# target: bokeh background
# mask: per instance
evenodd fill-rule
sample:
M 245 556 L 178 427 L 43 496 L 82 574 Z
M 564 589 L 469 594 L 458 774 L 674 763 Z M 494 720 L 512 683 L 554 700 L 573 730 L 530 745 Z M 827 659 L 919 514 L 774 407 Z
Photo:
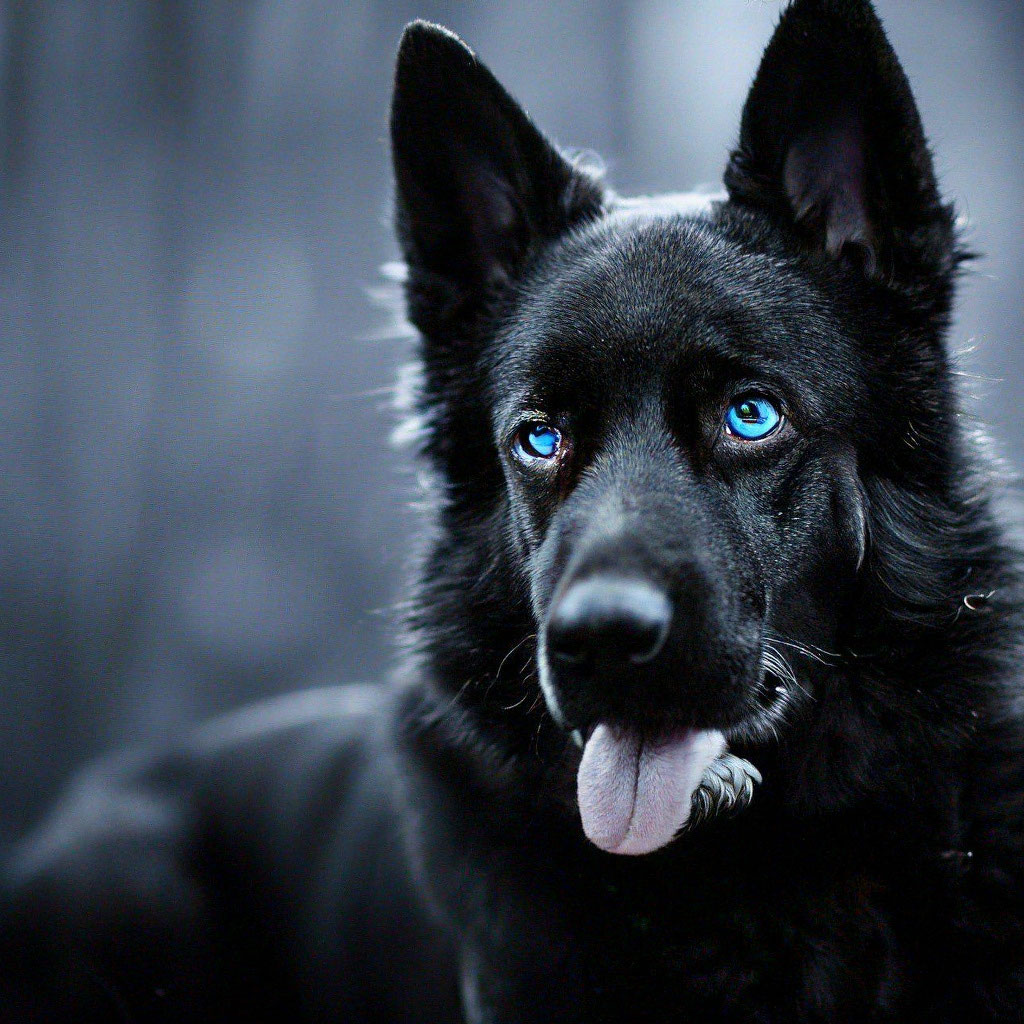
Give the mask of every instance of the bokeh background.
M 392 59 L 403 23 L 417 16 L 441 21 L 462 34 L 560 143 L 601 153 L 619 190 L 643 193 L 717 181 L 737 125 L 741 102 L 780 7 L 778 0 L 511 0 L 507 2 L 372 0 L 6 0 L 0 11 L 0 846 L 29 822 L 77 762 L 108 747 L 171 737 L 202 716 L 270 693 L 332 681 L 379 678 L 388 671 L 392 608 L 417 522 L 414 467 L 390 446 L 389 386 L 409 346 L 370 300 L 381 264 L 397 255 L 388 227 L 389 177 L 385 129 Z M 1024 4 L 1016 0 L 877 0 L 919 98 L 946 191 L 970 220 L 969 239 L 985 256 L 966 281 L 952 345 L 964 351 L 976 411 L 988 421 L 1012 469 L 1024 466 L 1024 414 L 1019 391 L 1024 355 Z

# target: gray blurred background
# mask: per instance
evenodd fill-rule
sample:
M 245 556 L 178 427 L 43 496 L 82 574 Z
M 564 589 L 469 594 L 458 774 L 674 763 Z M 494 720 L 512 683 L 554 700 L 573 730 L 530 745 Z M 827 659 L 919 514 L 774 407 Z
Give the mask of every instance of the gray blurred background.
M 658 191 L 717 181 L 736 128 L 742 99 L 779 9 L 778 0 L 522 0 L 502 3 L 387 0 L 126 0 L 118 2 L 0 2 L 0 490 L 0 844 L 32 819 L 76 762 L 107 747 L 172 736 L 200 716 L 288 688 L 379 677 L 387 671 L 393 606 L 416 524 L 414 474 L 407 455 L 390 449 L 389 387 L 407 347 L 367 298 L 395 249 L 388 228 L 389 178 L 385 129 L 392 58 L 403 23 L 418 16 L 439 20 L 462 34 L 561 144 L 598 150 L 622 192 Z M 977 403 L 1013 469 L 1024 465 L 1024 413 L 1020 399 L 1024 279 L 1024 5 L 1018 0 L 879 0 L 878 5 L 918 95 L 946 190 L 970 219 L 969 241 L 986 255 L 965 282 L 953 347 L 975 349 L 965 362 Z

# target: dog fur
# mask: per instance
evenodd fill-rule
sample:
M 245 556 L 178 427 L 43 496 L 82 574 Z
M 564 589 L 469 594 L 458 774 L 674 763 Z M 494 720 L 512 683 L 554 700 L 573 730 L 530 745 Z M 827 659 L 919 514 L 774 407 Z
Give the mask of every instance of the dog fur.
M 959 268 L 966 256 L 943 200 L 909 85 L 868 0 L 796 0 L 783 12 L 744 109 L 725 196 L 621 199 L 587 168 L 566 159 L 456 36 L 416 22 L 405 31 L 398 58 L 391 128 L 408 315 L 419 333 L 414 432 L 431 482 L 431 520 L 417 569 L 400 672 L 394 686 L 313 691 L 214 721 L 166 752 L 114 757 L 81 777 L 51 817 L 22 843 L 9 867 L 0 925 L 0 1020 L 494 1022 L 929 1022 L 1024 1020 L 1024 726 L 1020 690 L 1021 590 L 1016 555 L 993 506 L 991 472 L 963 425 L 945 338 Z M 690 797 L 679 782 L 619 769 L 600 741 L 642 758 L 669 745 L 694 773 L 692 806 L 679 811 L 679 835 L 603 833 L 623 778 L 667 815 L 664 792 Z M 769 394 L 783 413 L 778 429 L 748 443 L 721 426 L 741 394 Z M 562 445 L 551 458 L 523 454 L 523 430 L 542 423 Z M 634 635 L 656 613 L 657 643 Z M 647 644 L 621 658 L 611 644 Z

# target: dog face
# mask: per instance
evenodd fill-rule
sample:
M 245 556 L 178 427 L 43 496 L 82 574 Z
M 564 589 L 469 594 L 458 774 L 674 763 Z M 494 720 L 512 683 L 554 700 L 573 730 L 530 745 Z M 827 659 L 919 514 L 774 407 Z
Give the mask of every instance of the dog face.
M 490 359 L 496 449 L 501 453 L 516 540 L 527 568 L 540 639 L 540 678 L 552 713 L 586 736 L 598 722 L 660 738 L 690 729 L 741 730 L 762 727 L 789 696 L 782 679 L 766 677 L 773 638 L 832 649 L 838 608 L 864 552 L 864 515 L 851 439 L 858 433 L 866 367 L 827 296 L 793 266 L 751 251 L 700 220 L 640 208 L 582 227 L 555 247 L 504 322 Z
M 536 640 L 537 675 L 550 715 L 584 747 L 578 795 L 589 835 L 608 849 L 642 853 L 672 838 L 699 776 L 729 742 L 757 742 L 784 728 L 787 715 L 816 697 L 814 671 L 791 668 L 795 657 L 821 661 L 852 641 L 842 627 L 852 603 L 868 600 L 862 570 L 868 560 L 876 583 L 899 574 L 901 526 L 914 512 L 886 483 L 938 494 L 946 484 L 954 411 L 941 342 L 957 258 L 950 210 L 941 204 L 911 91 L 869 3 L 864 0 L 797 0 L 783 15 L 754 82 L 720 197 L 622 200 L 557 152 L 469 50 L 447 31 L 420 23 L 408 28 L 399 56 L 392 124 L 400 235 L 407 263 L 409 311 L 424 343 L 421 409 L 428 423 L 425 446 L 444 482 L 447 552 L 468 592 L 489 587 L 482 604 L 526 617 Z M 477 647 L 498 628 L 476 621 Z

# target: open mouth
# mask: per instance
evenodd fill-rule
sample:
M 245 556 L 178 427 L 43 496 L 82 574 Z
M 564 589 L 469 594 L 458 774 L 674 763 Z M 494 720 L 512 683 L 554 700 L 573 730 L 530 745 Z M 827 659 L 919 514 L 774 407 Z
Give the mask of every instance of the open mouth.
M 577 777 L 577 798 L 585 836 L 605 852 L 628 855 L 648 854 L 670 843 L 687 826 L 748 805 L 762 776 L 749 761 L 728 752 L 726 736 L 717 729 L 685 729 L 658 740 L 645 739 L 637 731 L 601 723 L 585 738 L 577 731 L 572 736 L 583 751 Z M 779 697 L 775 692 L 750 720 L 757 721 L 779 708 Z M 761 731 L 744 722 L 738 733 Z
M 689 818 L 694 795 L 706 770 L 725 749 L 725 738 L 716 730 L 688 730 L 656 743 L 643 740 L 638 734 L 602 724 L 596 727 L 585 744 L 578 774 L 578 801 L 585 834 L 590 841 L 607 852 L 622 854 L 645 854 L 664 846 L 673 839 Z
M 770 739 L 789 701 L 788 689 L 771 673 L 763 672 L 746 715 L 728 726 L 696 728 L 678 727 L 656 737 L 629 724 L 604 721 L 587 730 L 572 729 L 563 715 L 542 653 L 540 679 L 547 703 L 559 725 L 571 730 L 572 739 L 582 751 L 577 776 L 577 801 L 585 836 L 603 851 L 623 855 L 640 855 L 653 852 L 671 843 L 684 829 L 720 815 L 741 810 L 750 803 L 756 786 L 762 782 L 760 773 L 749 761 L 728 751 L 729 741 Z

